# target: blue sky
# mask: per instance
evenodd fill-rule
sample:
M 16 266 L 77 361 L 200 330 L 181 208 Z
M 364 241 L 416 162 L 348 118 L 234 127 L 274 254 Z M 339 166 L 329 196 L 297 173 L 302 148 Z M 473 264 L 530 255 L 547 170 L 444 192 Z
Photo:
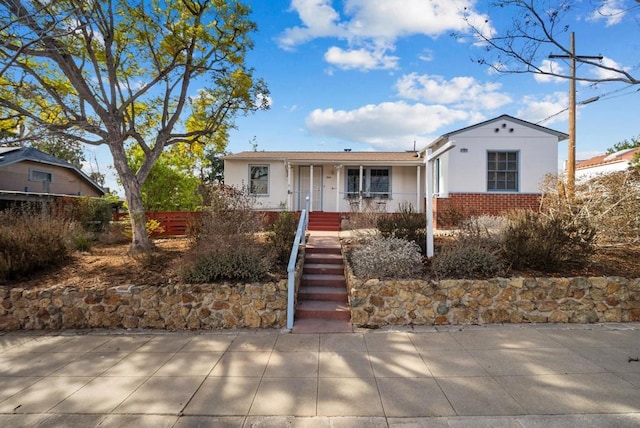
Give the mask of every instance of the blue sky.
M 567 113 L 556 114 L 568 108 L 569 80 L 539 79 L 531 74 L 497 74 L 471 60 L 482 53 L 462 18 L 464 7 L 474 21 L 482 23 L 486 31 L 505 32 L 509 17 L 488 14 L 490 1 L 455 0 L 251 0 L 252 17 L 260 30 L 254 35 L 255 47 L 247 58 L 259 77 L 264 78 L 270 89 L 271 109 L 238 119 L 238 129 L 231 133 L 228 150 L 234 153 L 251 149 L 254 140 L 259 150 L 292 150 L 331 151 L 349 148 L 355 151 L 394 151 L 421 148 L 442 134 L 504 114 L 508 114 L 535 123 L 556 115 L 539 124 L 568 133 Z M 581 0 L 567 22 L 576 34 L 576 53 L 580 55 L 603 55 L 606 62 L 627 68 L 638 77 L 640 4 L 633 0 Z M 598 101 L 579 107 L 577 119 L 577 158 L 582 159 L 602 153 L 616 142 L 640 135 L 640 92 L 623 84 L 608 83 L 596 85 L 577 84 L 577 101 L 600 96 Z M 559 165 L 566 157 L 566 143 L 559 143 Z M 580 68 L 578 73 L 593 74 L 594 70 Z M 554 67 L 570 67 L 562 59 Z

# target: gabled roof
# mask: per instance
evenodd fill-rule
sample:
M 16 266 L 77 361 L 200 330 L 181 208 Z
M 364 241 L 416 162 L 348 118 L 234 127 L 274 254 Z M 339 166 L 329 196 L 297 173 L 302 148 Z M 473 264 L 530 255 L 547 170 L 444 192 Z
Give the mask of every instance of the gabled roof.
M 584 160 L 578 161 L 576 164 L 576 169 L 584 169 L 592 167 L 627 162 L 627 163 L 631 161 L 636 153 L 640 153 L 640 147 L 622 150 L 611 154 L 605 154 L 597 156 Z
M 26 161 L 34 162 L 63 168 L 70 169 L 83 178 L 101 194 L 105 194 L 105 190 L 82 171 L 72 164 L 59 158 L 30 147 L 25 148 L 19 147 L 0 147 L 0 168 L 8 166 L 19 162 Z
M 428 145 L 427 148 L 431 147 L 449 139 L 455 135 L 488 125 L 495 122 L 506 120 L 543 132 L 556 136 L 558 138 L 558 142 L 569 138 L 568 134 L 529 122 L 504 114 L 503 115 L 466 127 L 444 134 Z
M 281 161 L 297 163 L 324 162 L 329 162 L 333 163 L 338 162 L 347 164 L 351 163 L 355 164 L 360 163 L 391 164 L 391 163 L 416 165 L 424 163 L 424 159 L 420 157 L 418 153 L 413 151 L 409 152 L 354 152 L 350 151 L 330 152 L 279 151 L 245 151 L 240 153 L 224 156 L 225 160 L 272 161 Z

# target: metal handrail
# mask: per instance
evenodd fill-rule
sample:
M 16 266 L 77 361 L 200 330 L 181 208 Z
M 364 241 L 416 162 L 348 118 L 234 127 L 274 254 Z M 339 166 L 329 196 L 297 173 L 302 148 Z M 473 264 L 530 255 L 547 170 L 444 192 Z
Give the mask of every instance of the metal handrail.
M 288 288 L 287 323 L 286 327 L 290 330 L 293 326 L 295 307 L 295 269 L 300 245 L 306 245 L 306 231 L 308 223 L 308 209 L 304 209 L 301 213 L 296 234 L 291 252 L 287 269 L 288 275 Z

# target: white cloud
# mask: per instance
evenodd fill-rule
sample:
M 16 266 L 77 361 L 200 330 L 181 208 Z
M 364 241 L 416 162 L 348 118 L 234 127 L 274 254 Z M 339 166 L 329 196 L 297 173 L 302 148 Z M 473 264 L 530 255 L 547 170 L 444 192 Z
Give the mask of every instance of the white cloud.
M 399 8 L 397 0 L 344 0 L 344 16 L 334 9 L 330 0 L 292 0 L 290 10 L 299 14 L 302 25 L 286 29 L 277 40 L 283 49 L 292 49 L 296 46 L 316 38 L 327 37 L 343 40 L 349 45 L 347 49 L 335 47 L 324 55 L 326 60 L 333 59 L 340 68 L 355 68 L 365 70 L 376 68 L 393 68 L 397 62 L 397 57 L 388 56 L 386 52 L 395 50 L 394 44 L 398 38 L 419 35 L 435 38 L 453 31 L 462 32 L 469 30 L 465 18 L 475 23 L 480 22 L 490 35 L 495 32 L 487 17 L 474 11 L 474 0 L 404 0 Z M 372 67 L 366 67 L 367 61 L 371 61 Z
M 597 67 L 589 66 L 592 70 L 594 76 L 598 79 L 607 79 L 624 78 L 624 76 L 618 72 Z M 631 71 L 631 68 L 622 66 L 615 61 L 608 57 L 604 57 L 600 62 L 603 66 L 615 69 L 626 71 Z
M 602 5 L 593 12 L 588 18 L 588 20 L 594 22 L 604 20 L 606 26 L 611 26 L 620 23 L 626 14 L 626 10 L 624 9 L 623 0 L 603 0 Z
M 555 92 L 552 94 L 546 95 L 541 98 L 534 96 L 527 96 L 523 97 L 522 102 L 525 106 L 517 112 L 516 116 L 530 122 L 535 123 L 543 121 L 541 125 L 545 126 L 567 120 L 568 94 L 565 92 Z
M 565 68 L 562 64 L 556 61 L 545 59 L 539 67 L 543 71 L 548 73 L 561 74 L 566 74 L 567 72 Z M 555 83 L 564 82 L 567 80 L 566 79 L 554 76 L 534 73 L 534 79 L 538 82 L 543 83 L 547 83 L 551 82 Z
M 475 78 L 467 76 L 461 76 L 446 80 L 442 76 L 432 75 L 422 75 L 414 73 L 400 77 L 396 84 L 397 93 L 402 98 L 419 101 L 443 104 L 451 104 L 458 108 L 466 108 L 494 110 L 512 102 L 511 97 L 499 91 L 501 84 L 497 83 L 480 83 Z
M 482 16 L 473 11 L 473 1 L 467 0 L 434 0 L 430 1 L 418 0 L 403 0 L 400 8 L 396 0 L 345 0 L 345 13 L 352 17 L 348 24 L 350 34 L 361 37 L 392 41 L 400 37 L 418 34 L 436 37 L 451 31 L 463 31 L 467 29 L 467 25 L 463 18 L 467 15 L 474 20 L 478 19 L 487 20 Z
M 404 149 L 412 145 L 414 140 L 423 145 L 429 141 L 425 136 L 457 121 L 469 119 L 470 115 L 469 111 L 452 109 L 439 105 L 411 104 L 401 102 L 389 102 L 372 105 L 367 105 L 351 111 L 328 109 L 317 109 L 310 113 L 306 120 L 306 125 L 310 133 L 355 142 L 371 144 L 381 149 L 396 150 Z
M 430 49 L 424 49 L 418 54 L 418 58 L 423 61 L 427 62 L 431 62 L 434 58 L 434 51 Z
M 344 50 L 335 46 L 328 49 L 324 57 L 328 63 L 342 69 L 359 69 L 363 70 L 384 69 L 397 69 L 398 57 L 385 55 L 384 50 L 376 51 L 369 51 L 365 49 L 358 49 Z
M 285 49 L 291 49 L 298 45 L 319 37 L 341 37 L 345 34 L 343 28 L 339 23 L 340 15 L 333 9 L 331 0 L 292 0 L 290 10 L 298 13 L 303 25 L 286 29 L 278 40 L 281 47 Z

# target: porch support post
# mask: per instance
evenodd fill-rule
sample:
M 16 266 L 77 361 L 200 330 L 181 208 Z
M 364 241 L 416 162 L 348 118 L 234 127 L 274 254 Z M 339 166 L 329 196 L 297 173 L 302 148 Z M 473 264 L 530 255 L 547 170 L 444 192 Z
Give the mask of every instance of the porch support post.
M 293 198 L 292 177 L 292 167 L 290 163 L 287 163 L 287 187 L 288 193 L 287 210 L 289 211 L 293 211 Z
M 314 166 L 310 164 L 309 173 L 310 174 L 309 181 L 309 212 L 313 212 L 314 200 Z
M 421 186 L 421 167 L 419 164 L 416 168 L 416 175 L 417 179 L 416 186 L 416 208 L 417 212 L 421 212 L 422 208 L 421 199 L 420 184 Z
M 433 163 L 430 157 L 433 150 L 428 149 L 425 154 L 425 163 L 426 167 L 425 176 L 426 204 L 426 256 L 429 258 L 433 257 L 434 253 L 433 224 L 433 207 L 431 183 L 433 176 Z
M 360 165 L 359 170 L 359 211 L 362 211 L 363 193 L 363 171 L 364 173 L 363 165 Z
M 341 176 L 340 172 L 342 167 L 340 166 L 342 165 L 337 165 L 336 168 L 336 212 L 340 212 L 340 180 Z
M 434 152 L 429 147 L 425 153 L 425 159 L 426 169 L 425 174 L 426 196 L 426 254 L 429 259 L 434 256 L 434 250 L 433 215 L 433 187 L 432 187 L 434 179 L 433 172 L 433 162 L 439 157 L 450 150 L 456 147 L 454 143 L 456 140 L 450 140 Z

